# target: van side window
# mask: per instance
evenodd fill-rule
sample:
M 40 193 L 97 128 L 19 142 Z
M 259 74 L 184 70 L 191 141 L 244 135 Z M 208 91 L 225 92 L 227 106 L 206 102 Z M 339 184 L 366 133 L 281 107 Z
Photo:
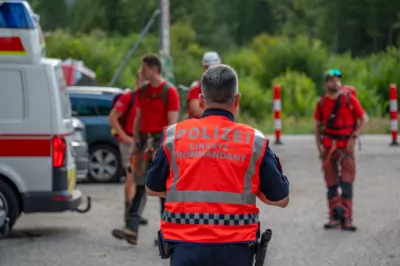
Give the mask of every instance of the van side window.
M 0 70 L 0 79 L 1 83 L 0 92 L 0 120 L 15 120 L 20 121 L 24 120 L 26 112 L 25 93 L 23 85 L 22 77 L 22 73 L 17 70 Z

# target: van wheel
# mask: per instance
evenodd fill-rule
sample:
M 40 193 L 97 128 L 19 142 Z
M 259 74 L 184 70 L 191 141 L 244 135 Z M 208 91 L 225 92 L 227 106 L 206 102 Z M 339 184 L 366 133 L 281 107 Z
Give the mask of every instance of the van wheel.
M 110 145 L 103 144 L 99 144 L 89 148 L 89 169 L 88 178 L 91 182 L 98 183 L 104 183 L 119 182 L 120 178 L 123 174 L 123 170 L 120 155 L 117 149 Z
M 1 180 L 0 181 L 0 209 L 1 207 L 5 210 L 7 218 L 9 219 L 9 230 L 11 230 L 20 214 L 20 210 L 18 198 L 14 190 L 8 184 Z

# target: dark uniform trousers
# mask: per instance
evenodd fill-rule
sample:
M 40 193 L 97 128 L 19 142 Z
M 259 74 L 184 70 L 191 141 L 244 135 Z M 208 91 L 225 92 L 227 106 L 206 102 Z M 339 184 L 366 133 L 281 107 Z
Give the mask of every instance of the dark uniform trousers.
M 172 254 L 170 260 L 170 266 L 253 266 L 253 261 L 255 248 L 254 245 L 249 247 L 247 244 L 235 244 L 213 245 L 189 244 L 176 244 L 173 248 Z

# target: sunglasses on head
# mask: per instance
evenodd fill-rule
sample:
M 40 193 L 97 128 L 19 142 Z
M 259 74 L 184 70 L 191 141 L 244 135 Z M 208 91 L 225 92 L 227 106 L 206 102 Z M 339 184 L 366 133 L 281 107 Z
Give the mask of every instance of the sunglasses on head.
M 341 73 L 339 69 L 331 69 L 329 70 L 328 71 L 327 76 L 332 77 L 336 76 L 340 78 L 342 75 L 342 71 Z
M 343 76 L 342 75 L 341 72 L 337 69 L 331 69 L 327 71 L 325 75 L 325 79 L 336 76 L 339 77 Z

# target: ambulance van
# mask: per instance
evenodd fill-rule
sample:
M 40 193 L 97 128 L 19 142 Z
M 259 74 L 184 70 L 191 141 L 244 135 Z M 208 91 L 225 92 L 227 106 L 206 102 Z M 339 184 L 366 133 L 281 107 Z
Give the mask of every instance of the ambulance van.
M 83 200 L 83 195 L 76 187 L 74 150 L 72 146 L 74 128 L 73 128 L 70 102 L 62 69 L 62 61 L 58 59 L 52 59 L 44 57 L 45 44 L 40 27 L 39 22 L 35 17 L 31 8 L 26 1 L 0 1 L 0 200 L 3 204 L 10 230 L 21 213 L 54 212 L 72 211 L 87 212 L 90 208 L 90 198 L 87 196 L 87 206 L 84 210 L 77 208 Z

